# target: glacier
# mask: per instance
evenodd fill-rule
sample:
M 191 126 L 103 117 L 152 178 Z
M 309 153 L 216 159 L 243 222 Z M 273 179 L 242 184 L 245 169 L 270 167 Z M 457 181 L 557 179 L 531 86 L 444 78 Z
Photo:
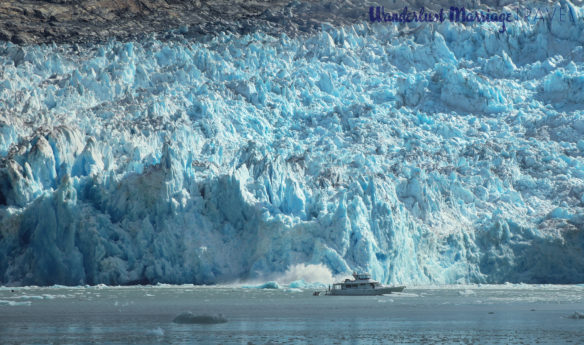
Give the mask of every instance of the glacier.
M 267 277 L 300 264 L 325 265 L 333 275 L 365 269 L 383 283 L 432 284 L 455 283 L 584 283 L 584 26 L 584 22 L 542 20 L 534 22 L 516 21 L 502 35 L 496 23 L 468 26 L 452 23 L 404 26 L 363 22 L 337 26 L 324 24 L 314 32 L 296 35 L 258 30 L 245 34 L 222 32 L 197 40 L 181 35 L 181 29 L 164 38 L 153 34 L 138 40 L 85 44 L 0 45 L 0 285 L 47 285 L 191 283 L 209 284 Z M 563 0 L 559 4 L 584 19 L 584 9 Z

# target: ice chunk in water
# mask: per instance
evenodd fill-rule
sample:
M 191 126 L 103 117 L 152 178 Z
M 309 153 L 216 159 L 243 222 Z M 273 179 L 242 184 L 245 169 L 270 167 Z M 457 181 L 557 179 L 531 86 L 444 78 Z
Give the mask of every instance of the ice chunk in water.
M 186 324 L 211 324 L 226 323 L 227 319 L 221 314 L 213 315 L 203 314 L 199 315 L 195 315 L 191 312 L 182 313 L 173 319 L 173 323 Z

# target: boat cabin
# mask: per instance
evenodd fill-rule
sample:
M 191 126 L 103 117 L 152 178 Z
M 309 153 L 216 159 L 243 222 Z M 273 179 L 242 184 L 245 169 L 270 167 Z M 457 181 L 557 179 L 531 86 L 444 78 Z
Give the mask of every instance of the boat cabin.
M 382 287 L 380 283 L 371 279 L 371 275 L 367 273 L 360 273 L 362 274 L 353 273 L 354 280 L 349 279 L 345 279 L 345 281 L 341 283 L 337 283 L 333 284 L 332 289 L 335 290 L 361 289 L 369 290 L 374 289 L 378 287 Z

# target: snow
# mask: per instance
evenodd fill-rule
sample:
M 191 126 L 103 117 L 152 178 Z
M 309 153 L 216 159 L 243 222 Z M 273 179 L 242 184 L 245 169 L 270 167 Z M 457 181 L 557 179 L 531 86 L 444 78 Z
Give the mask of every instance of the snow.
M 207 284 L 257 278 L 284 272 L 297 264 L 323 265 L 334 275 L 366 270 L 382 283 L 571 283 L 584 281 L 584 139 L 584 51 L 581 47 L 584 25 L 580 20 L 551 24 L 518 22 L 509 24 L 504 35 L 493 25 L 464 26 L 445 22 L 403 34 L 404 26 L 362 23 L 343 27 L 324 26 L 319 33 L 297 37 L 273 36 L 260 32 L 242 35 L 220 33 L 208 40 L 146 38 L 135 42 L 113 42 L 85 46 L 49 45 L 19 47 L 5 42 L 0 48 L 0 283 L 9 285 L 186 283 Z

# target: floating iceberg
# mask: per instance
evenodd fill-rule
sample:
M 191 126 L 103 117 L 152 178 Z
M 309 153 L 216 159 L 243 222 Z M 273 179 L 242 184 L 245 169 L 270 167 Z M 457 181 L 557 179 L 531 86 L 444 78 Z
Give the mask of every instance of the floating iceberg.
M 205 314 L 199 315 L 195 315 L 191 312 L 182 313 L 173 319 L 173 323 L 186 324 L 211 324 L 226 323 L 227 319 L 221 314 L 215 315 L 209 315 Z
M 560 24 L 515 22 L 502 34 L 490 25 L 465 26 L 449 23 L 410 30 L 395 25 L 360 23 L 340 27 L 324 26 L 316 33 L 291 37 L 255 31 L 246 35 L 220 33 L 205 40 L 143 38 L 138 41 L 83 45 L 0 45 L 0 284 L 47 285 L 192 283 L 207 284 L 259 278 L 301 263 L 325 265 L 334 275 L 361 269 L 383 283 L 434 283 L 489 282 L 572 283 L 584 281 L 584 54 L 582 47 L 584 23 L 568 20 Z M 582 10 L 563 0 L 560 5 Z
M 574 312 L 574 313 L 567 317 L 567 318 L 576 319 L 584 319 L 584 314 L 579 312 Z

